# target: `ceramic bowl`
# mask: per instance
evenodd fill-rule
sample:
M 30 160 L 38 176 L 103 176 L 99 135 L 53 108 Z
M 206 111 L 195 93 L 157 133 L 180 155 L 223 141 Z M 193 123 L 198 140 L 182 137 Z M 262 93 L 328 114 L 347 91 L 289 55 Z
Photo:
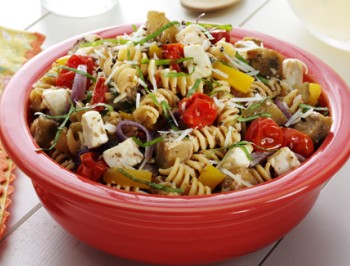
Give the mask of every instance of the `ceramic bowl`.
M 1 127 L 0 132 L 4 147 L 17 165 L 31 180 L 43 205 L 53 218 L 66 230 L 80 240 L 98 249 L 123 258 L 151 263 L 172 264 L 203 264 L 227 259 L 257 250 L 281 238 L 296 226 L 310 211 L 317 199 L 323 186 L 341 167 L 348 159 L 350 152 L 350 144 L 348 140 L 350 131 L 350 120 L 347 116 L 350 112 L 350 91 L 346 84 L 331 68 L 311 54 L 290 44 L 261 33 L 235 28 L 232 34 L 233 39 L 239 39 L 246 36 L 253 36 L 262 39 L 267 47 L 277 50 L 287 57 L 297 58 L 305 62 L 309 70 L 307 78 L 322 85 L 324 90 L 320 100 L 329 107 L 333 122 L 330 134 L 314 154 L 298 168 L 283 176 L 251 188 L 233 192 L 195 197 L 184 196 L 174 197 L 141 194 L 111 189 L 103 185 L 95 183 L 66 170 L 52 160 L 44 152 L 37 152 L 38 147 L 31 136 L 28 124 L 32 118 L 29 109 L 29 94 L 33 83 L 50 68 L 51 63 L 57 58 L 66 54 L 69 48 L 84 35 L 75 37 L 49 48 L 27 63 L 15 76 L 8 85 L 1 99 L 0 119 Z M 106 38 L 132 31 L 132 25 L 104 29 L 94 32 Z

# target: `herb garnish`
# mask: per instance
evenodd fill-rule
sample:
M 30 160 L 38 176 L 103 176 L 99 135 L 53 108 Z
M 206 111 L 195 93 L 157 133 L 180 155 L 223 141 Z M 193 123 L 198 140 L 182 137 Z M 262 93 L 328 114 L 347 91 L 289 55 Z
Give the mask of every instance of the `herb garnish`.
M 128 173 L 128 172 L 121 168 L 118 168 L 118 172 L 119 172 L 128 178 L 135 182 L 144 184 L 159 190 L 170 192 L 182 193 L 184 192 L 183 189 L 175 188 L 168 187 L 163 185 L 147 181 L 136 177 Z

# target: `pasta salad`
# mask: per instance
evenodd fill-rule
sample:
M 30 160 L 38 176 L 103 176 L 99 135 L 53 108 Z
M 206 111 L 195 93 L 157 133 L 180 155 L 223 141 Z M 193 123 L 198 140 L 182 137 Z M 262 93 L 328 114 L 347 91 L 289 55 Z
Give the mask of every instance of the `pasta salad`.
M 33 86 L 30 96 L 30 107 L 35 115 L 30 126 L 32 135 L 42 151 L 64 167 L 84 177 L 115 189 L 161 195 L 202 195 L 237 190 L 253 186 L 276 178 L 299 166 L 314 153 L 330 131 L 332 121 L 327 108 L 319 105 L 322 89 L 320 85 L 306 80 L 307 66 L 298 59 L 286 58 L 277 51 L 265 48 L 262 40 L 250 36 L 237 41 L 231 40 L 232 25 L 216 25 L 193 22 L 169 21 L 163 12 L 149 11 L 145 25 L 133 26 L 134 31 L 114 38 L 102 38 L 98 36 L 86 36 L 72 47 L 68 54 L 56 60 L 48 71 Z

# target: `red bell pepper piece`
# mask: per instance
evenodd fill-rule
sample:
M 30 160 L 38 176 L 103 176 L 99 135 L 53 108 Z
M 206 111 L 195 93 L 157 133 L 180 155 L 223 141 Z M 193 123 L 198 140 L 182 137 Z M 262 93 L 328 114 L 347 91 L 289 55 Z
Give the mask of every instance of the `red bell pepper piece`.
M 80 175 L 85 177 L 91 180 L 98 182 L 101 178 L 104 173 L 107 169 L 109 167 L 102 158 L 98 158 L 98 154 L 94 152 L 87 152 L 81 155 L 80 156 L 81 164 L 78 168 L 76 172 Z
M 106 99 L 105 98 L 105 93 L 108 92 L 108 85 L 105 84 L 106 78 L 104 77 L 100 77 L 97 81 L 93 92 L 92 99 L 92 104 L 103 103 L 105 103 Z M 101 111 L 105 108 L 102 106 L 98 106 L 94 108 L 97 111 Z
M 165 44 L 163 45 L 164 57 L 167 59 L 179 59 L 184 57 L 184 48 L 183 50 L 184 45 L 180 43 L 172 43 L 170 44 Z M 179 65 L 180 64 L 174 63 L 172 64 L 171 65 L 172 69 L 176 70 L 177 72 L 181 72 L 181 69 Z
M 86 65 L 87 67 L 87 72 L 91 75 L 93 71 L 95 64 L 95 63 L 92 57 L 88 56 L 78 55 L 73 55 L 67 60 L 66 65 L 68 67 L 77 69 L 79 65 Z M 66 69 L 61 69 L 61 70 L 56 80 L 56 85 L 62 87 L 72 88 L 73 81 L 76 73 L 72 71 L 70 71 Z M 87 82 L 87 89 L 90 85 L 90 82 Z

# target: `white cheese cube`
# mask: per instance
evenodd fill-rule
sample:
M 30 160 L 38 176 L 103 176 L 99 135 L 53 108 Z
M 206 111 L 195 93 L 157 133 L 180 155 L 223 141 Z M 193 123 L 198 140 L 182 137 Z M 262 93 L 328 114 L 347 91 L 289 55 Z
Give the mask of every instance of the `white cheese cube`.
M 95 111 L 88 111 L 82 115 L 81 123 L 82 125 L 84 141 L 84 145 L 88 147 L 89 148 L 94 148 L 99 146 L 107 142 L 108 140 L 107 134 L 104 128 L 104 124 L 101 116 L 99 112 Z
M 189 60 L 187 65 L 189 73 L 193 72 L 192 76 L 196 79 L 207 77 L 211 75 L 212 71 L 211 62 L 208 55 L 204 50 L 202 46 L 198 45 L 192 45 L 188 46 L 184 46 L 184 53 L 185 57 L 192 57 L 193 59 L 194 60 Z
M 187 46 L 188 45 L 192 45 L 196 44 L 201 45 L 206 51 L 210 46 L 210 42 L 207 37 L 198 26 L 199 25 L 194 24 L 190 24 L 190 25 L 186 27 L 182 30 L 176 35 L 176 39 L 178 42 L 183 44 Z
M 64 114 L 68 111 L 69 105 L 70 104 L 69 99 L 70 95 L 68 90 L 63 88 L 58 88 L 60 89 L 46 89 L 44 90 L 42 95 L 43 99 L 43 102 L 48 109 L 50 110 L 50 114 L 53 115 L 60 115 Z
M 103 152 L 103 157 L 106 163 L 111 167 L 124 167 L 129 168 L 134 166 L 138 164 L 142 161 L 144 157 L 143 155 L 138 148 L 138 145 L 131 139 L 133 138 L 129 138 L 124 141 L 113 147 Z
M 297 167 L 301 164 L 295 154 L 287 147 L 283 147 L 277 151 L 271 156 L 268 159 L 268 163 L 270 163 L 275 172 L 279 175 L 281 175 L 292 169 Z
M 295 87 L 293 86 L 299 86 L 303 84 L 304 77 L 304 70 L 305 66 L 303 62 L 297 59 L 288 58 L 283 61 L 283 74 L 287 83 L 293 88 Z
M 233 147 L 225 157 L 222 162 L 222 163 L 221 167 L 227 169 L 231 170 L 235 168 L 248 168 L 250 164 L 250 160 L 247 156 L 246 152 L 247 151 L 250 154 L 253 150 L 253 149 L 252 145 L 246 145 L 245 144 L 246 150 L 245 152 L 242 147 Z

